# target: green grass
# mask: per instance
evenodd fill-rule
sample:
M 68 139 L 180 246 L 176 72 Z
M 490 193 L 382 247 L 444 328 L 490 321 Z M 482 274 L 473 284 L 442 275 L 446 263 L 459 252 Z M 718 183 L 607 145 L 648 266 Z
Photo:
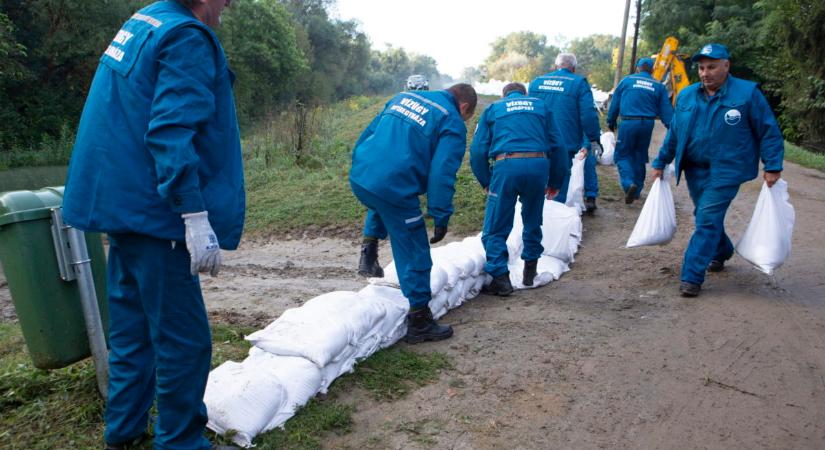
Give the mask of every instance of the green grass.
M 0 149 L 0 171 L 7 169 L 18 167 L 29 167 L 59 165 L 67 165 L 69 161 L 70 155 L 74 144 L 75 134 L 74 129 L 65 124 L 61 129 L 59 137 L 53 137 L 45 134 L 39 144 L 27 147 L 18 146 L 8 149 Z
M 785 159 L 803 166 L 821 171 L 825 171 L 825 154 L 812 152 L 790 143 L 786 142 L 785 145 Z
M 18 323 L 0 323 L 0 448 L 45 450 L 62 449 L 93 449 L 102 447 L 104 403 L 97 394 L 94 366 L 89 359 L 63 369 L 48 371 L 37 369 L 30 362 Z M 314 399 L 306 405 L 281 428 L 262 434 L 254 441 L 258 449 L 319 449 L 324 433 L 345 433 L 351 430 L 353 413 L 356 407 L 341 400 L 341 394 L 362 388 L 370 397 L 380 401 L 391 401 L 403 397 L 416 388 L 437 380 L 441 372 L 452 367 L 445 354 L 437 353 L 420 353 L 403 346 L 397 346 L 379 352 L 357 365 L 355 373 L 343 376 L 332 385 L 328 394 Z M 240 361 L 246 357 L 249 347 L 243 336 L 253 331 L 251 327 L 214 323 L 212 327 L 213 349 L 212 368 L 228 360 Z M 212 442 L 229 443 L 229 439 L 206 432 Z M 151 439 L 136 447 L 142 450 L 151 449 Z

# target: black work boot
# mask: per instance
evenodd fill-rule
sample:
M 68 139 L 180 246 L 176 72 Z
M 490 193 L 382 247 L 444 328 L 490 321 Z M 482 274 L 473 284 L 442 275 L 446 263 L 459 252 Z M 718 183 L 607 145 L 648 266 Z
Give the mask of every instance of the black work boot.
M 679 289 L 679 291 L 683 297 L 695 297 L 699 295 L 701 289 L 701 285 L 695 284 L 688 282 L 681 282 Z
M 585 208 L 586 208 L 585 212 L 589 215 L 593 215 L 596 209 L 597 209 L 595 197 L 587 197 L 585 200 Z
M 628 204 L 632 204 L 635 200 L 636 199 L 635 195 L 639 188 L 636 184 L 631 184 L 626 192 L 625 199 L 625 203 Z
M 365 238 L 361 248 L 361 254 L 358 269 L 358 274 L 364 277 L 371 277 L 382 278 L 384 274 L 383 270 L 378 261 L 378 240 L 373 238 Z
M 428 341 L 438 341 L 450 338 L 453 334 L 453 330 L 451 326 L 447 325 L 440 325 L 435 321 L 428 306 L 411 311 L 407 316 L 407 332 L 403 340 L 410 344 L 416 344 Z
M 501 296 L 509 296 L 513 292 L 513 288 L 510 281 L 509 276 L 509 272 L 493 278 L 492 282 L 481 289 L 483 293 Z
M 524 265 L 523 276 L 523 284 L 526 286 L 533 286 L 534 279 L 537 274 L 537 260 L 532 261 L 525 261 Z
M 712 260 L 707 267 L 707 271 L 710 272 L 722 272 L 724 269 L 724 261 L 720 260 Z

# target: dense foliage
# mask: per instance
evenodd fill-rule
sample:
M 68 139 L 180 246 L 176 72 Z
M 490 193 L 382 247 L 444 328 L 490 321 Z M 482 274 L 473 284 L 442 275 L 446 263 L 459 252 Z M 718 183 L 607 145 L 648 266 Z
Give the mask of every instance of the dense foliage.
M 222 26 L 218 31 L 231 66 L 237 76 L 236 97 L 241 121 L 246 124 L 285 109 L 296 100 L 304 104 L 322 104 L 361 94 L 382 94 L 403 89 L 406 76 L 420 72 L 430 78 L 432 87 L 438 88 L 445 77 L 438 72 L 435 60 L 429 56 L 410 54 L 401 48 L 371 49 L 371 43 L 355 22 L 334 19 L 327 13 L 334 0 L 259 0 L 236 2 L 224 13 Z M 44 142 L 64 136 L 76 127 L 99 57 L 123 22 L 135 11 L 153 0 L 0 0 L 0 154 L 37 148 Z
M 732 71 L 734 75 L 760 82 L 776 111 L 786 138 L 825 152 L 825 25 L 825 3 L 820 0 L 707 0 L 696 2 L 686 2 L 674 0 L 643 0 L 644 14 L 642 24 L 642 35 L 648 43 L 661 43 L 670 34 L 681 40 L 681 53 L 693 53 L 707 42 L 719 42 L 728 46 L 731 53 Z

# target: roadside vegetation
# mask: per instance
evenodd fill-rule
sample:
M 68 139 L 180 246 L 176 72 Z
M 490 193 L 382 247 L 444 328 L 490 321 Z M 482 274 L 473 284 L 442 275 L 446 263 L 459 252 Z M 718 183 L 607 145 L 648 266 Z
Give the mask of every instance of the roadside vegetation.
M 37 450 L 102 448 L 104 403 L 97 393 L 94 365 L 89 359 L 63 369 L 48 371 L 36 369 L 30 362 L 18 323 L 0 323 L 0 431 L 0 448 Z M 254 441 L 259 449 L 317 449 L 324 433 L 347 433 L 350 429 L 355 406 L 341 400 L 342 394 L 356 389 L 365 391 L 376 401 L 393 401 L 403 397 L 416 388 L 437 380 L 441 373 L 452 368 L 449 361 L 443 353 L 422 353 L 401 345 L 379 352 L 358 365 L 355 373 L 343 376 L 332 385 L 328 394 L 314 399 L 297 413 L 284 427 L 262 434 Z M 254 328 L 217 322 L 213 324 L 213 368 L 228 360 L 240 361 L 246 357 L 250 345 L 242 338 Z M 209 433 L 209 439 L 229 443 L 225 438 Z M 152 448 L 149 441 L 137 448 L 148 450 Z

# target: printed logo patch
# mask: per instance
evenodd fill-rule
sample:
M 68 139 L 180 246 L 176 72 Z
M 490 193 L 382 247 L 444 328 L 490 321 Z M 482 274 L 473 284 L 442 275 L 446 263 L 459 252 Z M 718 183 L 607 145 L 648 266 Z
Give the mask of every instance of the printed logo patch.
M 725 121 L 727 124 L 732 126 L 738 124 L 741 120 L 741 114 L 737 109 L 732 109 L 727 111 L 725 115 Z
M 711 53 L 713 49 L 712 45 L 707 45 L 703 47 L 700 53 L 704 55 L 707 55 Z

